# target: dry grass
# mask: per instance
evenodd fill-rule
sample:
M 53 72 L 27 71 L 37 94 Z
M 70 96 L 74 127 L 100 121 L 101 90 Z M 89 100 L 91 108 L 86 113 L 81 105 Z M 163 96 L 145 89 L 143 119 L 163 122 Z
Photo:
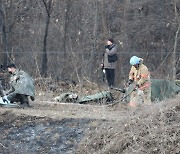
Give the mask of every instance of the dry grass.
M 149 106 L 140 106 L 139 108 L 130 110 L 127 112 L 121 113 L 119 112 L 119 119 L 115 120 L 111 120 L 103 123 L 97 127 L 93 130 L 89 131 L 82 141 L 77 151 L 78 154 L 90 153 L 103 154 L 107 154 L 122 153 L 129 154 L 133 153 L 138 154 L 157 154 L 161 153 L 168 154 L 176 154 L 180 153 L 180 100 L 180 96 L 177 96 L 177 98 L 172 100 L 168 100 Z
M 85 135 L 81 141 L 76 151 L 77 154 L 112 154 L 116 153 L 131 154 L 157 154 L 161 153 L 168 154 L 179 154 L 180 152 L 180 95 L 173 99 L 171 99 L 148 106 L 140 106 L 133 109 L 129 107 L 125 104 L 117 104 L 116 106 L 110 107 L 106 105 L 100 105 L 92 104 L 94 105 L 68 104 L 64 103 L 52 102 L 50 101 L 53 96 L 53 93 L 43 93 L 45 94 L 39 92 L 38 98 L 32 104 L 33 107 L 28 109 L 13 109 L 1 108 L 0 113 L 2 114 L 9 111 L 16 115 L 30 116 L 37 117 L 44 117 L 61 120 L 65 118 L 66 119 L 94 119 L 89 125 Z M 94 90 L 95 85 L 89 85 L 87 84 L 80 87 L 83 94 L 87 94 L 94 93 L 97 88 L 97 86 Z M 117 98 L 121 97 L 120 93 L 114 94 Z M 85 89 L 91 89 L 90 86 L 93 86 L 92 91 L 88 91 Z M 78 92 L 79 88 L 77 85 L 73 90 L 77 88 Z

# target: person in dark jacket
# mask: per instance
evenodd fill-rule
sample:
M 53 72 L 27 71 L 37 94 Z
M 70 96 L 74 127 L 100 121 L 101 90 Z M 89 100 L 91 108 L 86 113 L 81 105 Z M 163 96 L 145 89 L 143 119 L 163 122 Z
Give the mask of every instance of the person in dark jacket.
M 21 105 L 27 107 L 29 106 L 29 101 L 28 96 L 30 97 L 32 101 L 35 99 L 35 91 L 34 82 L 32 78 L 25 72 L 23 70 L 19 69 L 16 68 L 15 64 L 11 64 L 7 66 L 8 71 L 11 75 L 10 80 L 10 84 L 11 88 L 7 91 L 5 92 L 5 96 L 4 98 L 8 99 L 11 103 L 16 102 L 20 102 Z
M 105 71 L 106 78 L 108 85 L 110 88 L 115 86 L 115 71 L 117 63 L 117 47 L 112 38 L 111 38 L 107 40 L 105 48 L 105 52 L 103 57 L 103 61 L 101 65 L 101 67 L 103 67 Z

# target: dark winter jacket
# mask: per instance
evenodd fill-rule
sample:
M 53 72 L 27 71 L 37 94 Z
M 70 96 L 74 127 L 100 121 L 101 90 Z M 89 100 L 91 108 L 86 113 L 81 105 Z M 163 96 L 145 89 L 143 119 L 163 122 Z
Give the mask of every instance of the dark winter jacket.
M 109 63 L 108 60 L 108 55 L 112 56 L 113 54 L 117 54 L 117 46 L 114 44 L 110 45 L 112 46 L 106 46 L 105 53 L 104 54 L 103 65 L 104 63 L 104 68 L 115 69 L 117 64 L 117 60 L 116 62 Z

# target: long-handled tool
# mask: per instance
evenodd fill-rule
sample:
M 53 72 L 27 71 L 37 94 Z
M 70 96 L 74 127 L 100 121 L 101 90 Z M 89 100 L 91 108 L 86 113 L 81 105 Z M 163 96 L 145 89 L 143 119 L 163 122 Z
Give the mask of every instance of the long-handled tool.
M 123 98 L 122 98 L 118 101 L 112 104 L 108 105 L 109 106 L 113 106 L 119 103 L 120 102 L 121 102 L 127 98 L 129 96 L 130 96 L 131 93 L 135 90 L 136 86 L 135 84 L 133 84 L 129 85 L 129 87 L 127 89 L 127 90 L 116 88 L 112 88 L 119 91 L 125 93 L 125 97 L 124 95 Z
M 123 93 L 125 93 L 127 91 L 124 89 L 112 87 L 111 89 L 115 89 L 113 90 L 119 91 Z

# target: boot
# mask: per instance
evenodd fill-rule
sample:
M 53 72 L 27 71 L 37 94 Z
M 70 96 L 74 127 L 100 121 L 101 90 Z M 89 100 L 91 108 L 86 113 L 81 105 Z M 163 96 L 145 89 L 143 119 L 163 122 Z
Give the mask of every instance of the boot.
M 29 102 L 28 96 L 26 95 L 21 95 L 20 105 L 23 107 L 30 107 Z

